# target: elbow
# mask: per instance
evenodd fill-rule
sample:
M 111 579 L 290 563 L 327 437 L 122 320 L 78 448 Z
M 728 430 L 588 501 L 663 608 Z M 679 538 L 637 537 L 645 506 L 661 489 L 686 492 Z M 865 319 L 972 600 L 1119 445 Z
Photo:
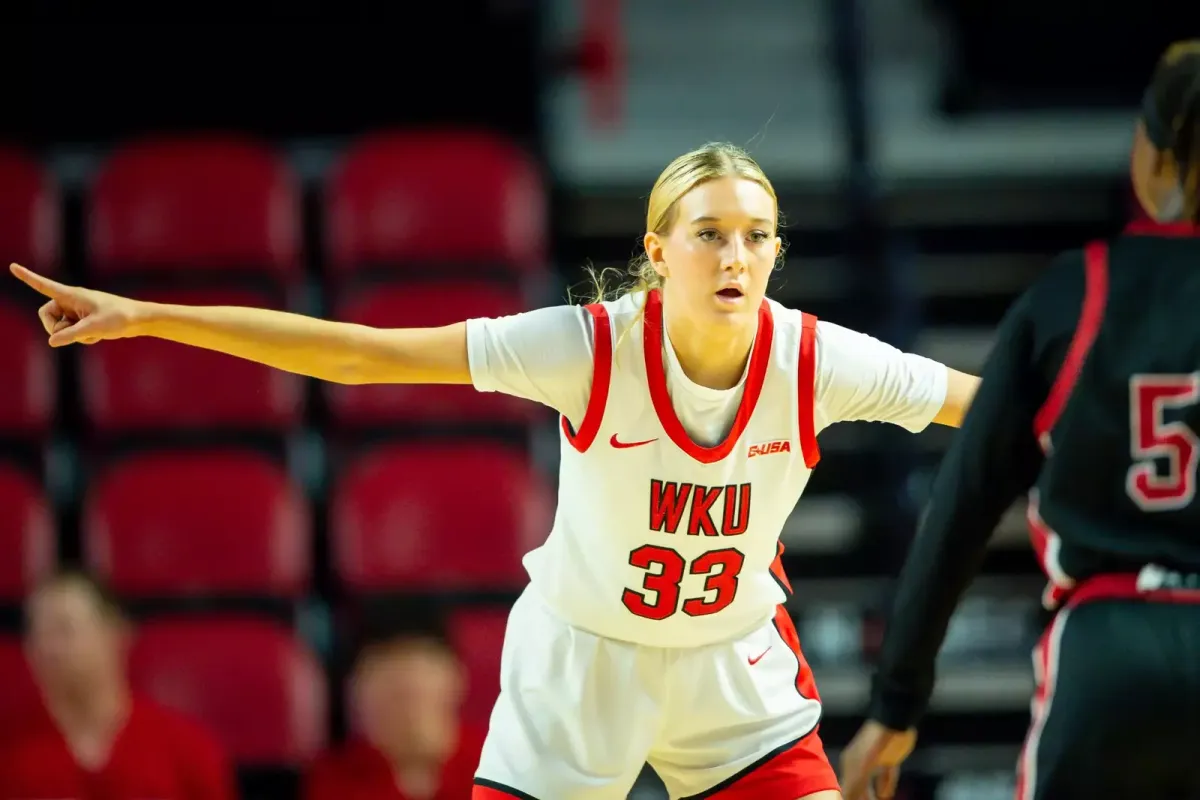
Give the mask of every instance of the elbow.
M 324 375 L 320 376 L 325 381 L 337 384 L 355 386 L 391 382 L 377 363 L 360 355 L 356 355 L 350 358 L 329 366 Z
M 392 344 L 386 330 L 354 324 L 346 329 L 346 334 L 335 351 L 324 354 L 324 358 L 313 359 L 320 365 L 320 373 L 313 376 L 325 381 L 345 385 L 362 385 L 395 382 L 395 372 L 403 370 L 401 354 Z

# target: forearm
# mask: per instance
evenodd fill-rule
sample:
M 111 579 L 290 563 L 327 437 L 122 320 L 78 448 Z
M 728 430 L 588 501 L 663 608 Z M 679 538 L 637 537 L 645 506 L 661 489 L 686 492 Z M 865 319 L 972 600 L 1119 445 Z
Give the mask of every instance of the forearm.
M 964 404 L 971 408 L 938 471 L 929 502 L 901 574 L 873 688 L 870 717 L 897 731 L 913 726 L 924 711 L 934 684 L 935 660 L 955 608 L 982 563 L 991 534 L 1004 511 L 1035 482 L 1043 459 L 1032 433 L 1033 419 L 1045 393 L 1029 363 L 1029 337 L 1020 305 L 1002 325 L 977 390 Z
M 290 372 L 344 384 L 381 383 L 467 383 L 465 331 L 461 331 L 461 353 L 453 353 L 456 327 L 421 329 L 381 329 L 355 324 L 324 320 L 291 313 L 246 307 L 143 304 L 143 318 L 136 327 L 140 334 L 220 352 Z
M 980 377 L 946 367 L 947 383 L 946 397 L 942 407 L 933 419 L 934 423 L 952 427 L 960 427 L 980 384 Z

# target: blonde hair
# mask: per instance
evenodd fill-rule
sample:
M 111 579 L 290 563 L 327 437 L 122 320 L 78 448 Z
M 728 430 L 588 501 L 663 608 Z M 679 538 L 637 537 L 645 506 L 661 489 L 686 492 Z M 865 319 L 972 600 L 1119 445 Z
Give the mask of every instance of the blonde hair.
M 774 188 L 757 162 L 744 149 L 728 143 L 710 143 L 675 158 L 661 173 L 653 186 L 647 206 L 646 231 L 667 236 L 677 220 L 679 200 L 697 186 L 719 178 L 734 177 L 752 181 L 760 185 L 775 202 L 778 216 L 778 201 Z M 663 287 L 663 279 L 656 270 L 644 250 L 632 260 L 626 269 L 610 267 L 599 270 L 589 266 L 585 268 L 591 284 L 587 303 L 597 303 L 616 299 L 627 294 Z

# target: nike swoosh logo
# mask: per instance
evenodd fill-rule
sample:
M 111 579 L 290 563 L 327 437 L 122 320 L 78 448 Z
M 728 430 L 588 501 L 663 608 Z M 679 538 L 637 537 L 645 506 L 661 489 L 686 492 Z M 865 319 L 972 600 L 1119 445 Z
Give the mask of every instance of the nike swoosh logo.
M 610 444 L 613 448 L 622 449 L 637 447 L 645 445 L 657 441 L 657 438 L 642 441 L 632 442 L 619 442 L 617 436 L 615 433 L 610 440 Z
M 756 657 L 750 658 L 748 660 L 749 665 L 754 666 L 773 648 L 769 647 Z

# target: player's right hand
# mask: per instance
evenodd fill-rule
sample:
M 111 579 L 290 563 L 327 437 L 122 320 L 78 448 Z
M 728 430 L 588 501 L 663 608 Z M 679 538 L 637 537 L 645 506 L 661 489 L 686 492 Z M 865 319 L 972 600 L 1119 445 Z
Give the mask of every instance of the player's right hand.
M 890 800 L 894 797 L 898 783 L 900 766 L 913 750 L 916 742 L 916 732 L 912 730 L 902 731 L 890 729 L 873 720 L 867 720 L 842 753 L 840 779 L 845 800 Z
M 59 283 L 14 263 L 9 266 L 15 276 L 48 299 L 38 312 L 42 324 L 49 337 L 49 346 L 60 347 L 72 344 L 91 344 L 103 340 L 126 338 L 138 335 L 140 325 L 146 317 L 147 304 L 115 295 Z

